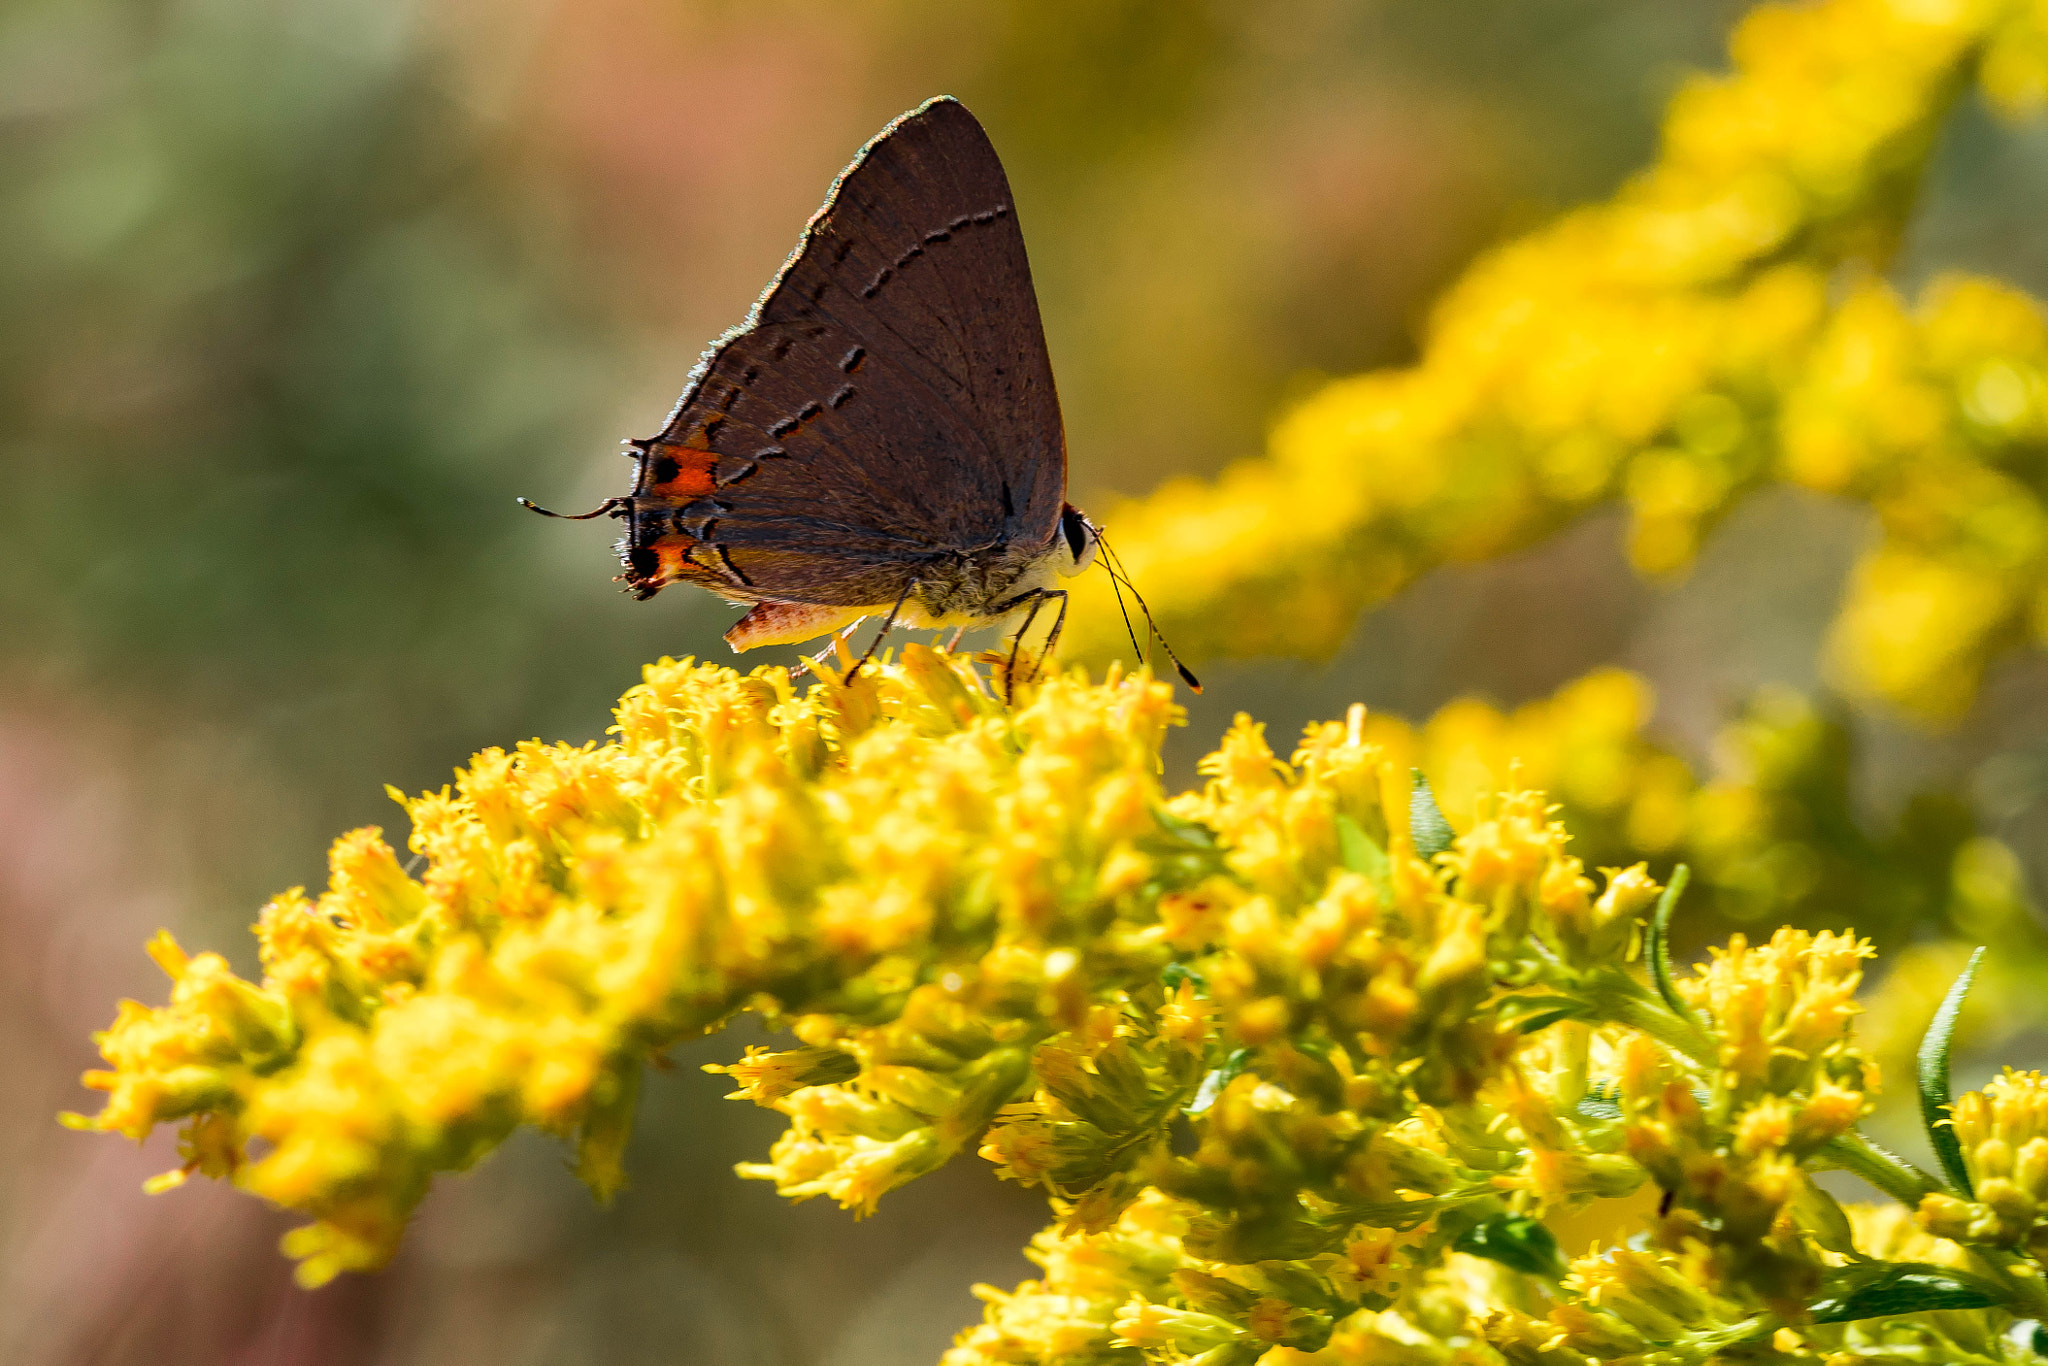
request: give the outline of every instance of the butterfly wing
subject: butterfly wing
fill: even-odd
[[[866,146],[839,179],[747,321],[705,353],[661,434],[641,444],[625,552],[628,582],[644,596],[677,578],[697,582],[733,597],[833,605],[889,604],[916,578],[920,567],[957,552],[1050,543],[1065,499],[1065,444],[1056,393],[1023,243],[1005,173],[982,127],[959,103],[940,97],[895,121]]]

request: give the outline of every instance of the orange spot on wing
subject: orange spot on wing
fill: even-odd
[[[691,560],[691,554],[698,543],[686,535],[674,532],[656,540],[650,545],[657,557],[657,568],[653,578],[661,584],[692,578],[703,578],[706,573],[705,569]]]
[[[656,444],[646,457],[651,464],[651,493],[684,502],[711,495],[715,487],[715,470],[719,457],[712,451],[688,447]]]

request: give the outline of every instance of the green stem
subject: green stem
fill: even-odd
[[[1620,987],[1605,985],[1594,993],[1596,1005],[1612,1020],[1643,1032],[1706,1069],[1714,1069],[1718,1062],[1717,1051],[1711,1039],[1699,1027],[1675,1014],[1631,979],[1624,979]]]
[[[1946,1189],[1940,1181],[1901,1158],[1879,1147],[1859,1130],[1851,1131],[1826,1143],[1820,1150],[1821,1156],[1843,1170],[1851,1172],[1906,1206],[1916,1208],[1924,1195]]]

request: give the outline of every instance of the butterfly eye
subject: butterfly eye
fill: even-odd
[[[1092,563],[1097,543],[1097,531],[1080,510],[1067,504],[1062,511],[1060,529],[1073,564],[1066,572],[1071,575],[1080,573]]]

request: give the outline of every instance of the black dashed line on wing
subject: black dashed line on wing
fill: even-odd
[[[972,401],[978,398],[973,371],[975,351],[963,329],[968,319],[948,272],[938,271],[944,283],[943,292],[949,306],[935,314],[969,371],[957,377],[938,366]],[[926,179],[944,179],[946,192],[942,197],[956,203],[973,203],[981,187],[963,183],[948,157],[937,157],[918,168]],[[896,215],[893,206],[900,194],[876,197],[870,201],[894,220],[894,240],[916,240],[931,230],[927,223],[908,223]],[[949,238],[975,227],[979,218],[983,227],[998,217],[993,206],[983,210],[971,210],[953,215],[943,227]],[[900,187],[904,184],[893,168],[885,168]],[[1007,201],[997,201],[1004,205],[1004,217],[1008,214]],[[908,196],[915,203],[918,195]]]
[[[743,586],[753,587],[753,583],[737,565],[724,544],[718,544],[716,548],[718,556],[730,574]]]

